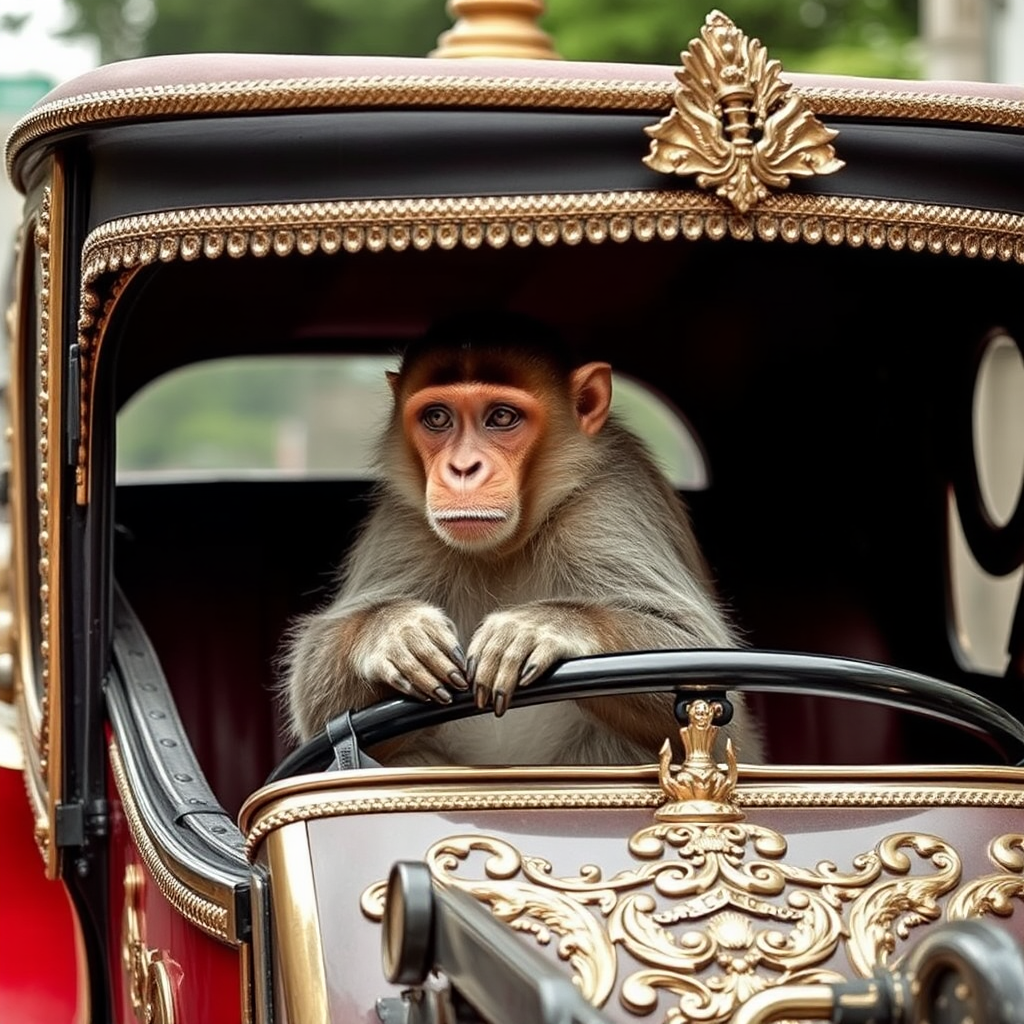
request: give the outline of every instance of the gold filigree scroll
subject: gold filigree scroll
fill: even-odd
[[[883,837],[872,850],[854,856],[848,869],[826,860],[807,868],[786,863],[787,840],[780,832],[745,820],[733,801],[737,767],[727,748],[728,766],[715,765],[710,756],[716,733],[713,705],[697,701],[689,707],[690,724],[680,732],[687,753],[683,766],[673,773],[666,750],[662,751],[661,781],[667,800],[656,812],[655,823],[636,832],[627,843],[632,865],[607,877],[599,866],[585,863],[574,875],[558,876],[551,861],[522,853],[501,837],[459,834],[439,841],[426,852],[425,861],[437,883],[466,891],[515,929],[556,950],[586,998],[600,1007],[617,991],[620,1002],[637,1016],[660,1012],[664,1021],[724,1024],[749,997],[772,986],[837,982],[848,976],[867,977],[902,951],[898,946],[916,928],[940,919],[941,900],[956,889],[962,875],[961,856],[939,836],[902,831]],[[1024,835],[1009,834],[992,842],[989,857],[1004,872],[968,883],[948,901],[948,918],[1011,913],[1013,897],[1024,897]],[[371,919],[382,920],[385,882],[377,882],[362,893],[362,910]]]
[[[662,991],[676,998],[663,1019],[724,1024],[749,996],[771,986],[842,981],[845,975],[826,965],[842,945],[853,974],[867,977],[913,927],[939,917],[937,900],[957,884],[961,868],[957,852],[937,837],[904,833],[888,836],[871,851],[855,857],[848,872],[825,860],[807,869],[780,862],[787,850],[786,838],[772,829],[736,822],[659,823],[634,835],[628,845],[638,865],[605,878],[597,865],[583,865],[576,876],[557,876],[548,860],[524,854],[495,836],[453,836],[433,845],[424,858],[437,882],[463,890],[490,907],[494,915],[547,946],[556,935],[558,957],[568,962],[579,989],[595,1005],[602,1006],[617,988],[621,1004],[640,1016],[656,1012]],[[374,920],[382,919],[384,883],[376,883],[363,893],[362,911]],[[618,979],[615,948],[626,950],[641,966]],[[484,855],[479,878],[459,877],[478,861]],[[931,872],[908,875],[913,867]]]
[[[1024,834],[1017,833],[1000,836],[989,845],[989,857],[996,866],[1004,870],[981,877],[962,887],[950,901],[945,912],[949,920],[963,919],[991,914],[1008,918],[1014,911],[1013,899],[1024,901]]]
[[[699,188],[712,189],[742,214],[767,197],[769,188],[788,188],[791,178],[833,173],[843,166],[830,143],[838,133],[824,126],[811,112],[804,100],[780,77],[781,63],[769,59],[764,45],[747,37],[720,11],[710,12],[700,35],[681,56],[682,68],[675,73],[679,84],[674,95],[675,108],[655,126],[645,129],[653,141],[643,163],[660,172],[695,176]]]

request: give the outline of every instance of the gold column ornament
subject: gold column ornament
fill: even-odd
[[[722,706],[699,699],[691,702],[687,709],[689,724],[679,730],[687,757],[674,776],[671,770],[671,745],[666,738],[660,752],[659,783],[670,800],[656,811],[655,816],[659,821],[682,821],[705,820],[735,821],[744,818],[743,813],[733,806],[732,799],[738,776],[738,767],[731,740],[727,741],[726,749],[727,771],[723,772],[712,756],[715,739],[719,730],[713,723]]]
[[[482,57],[548,59],[561,59],[549,35],[539,28],[536,22],[544,10],[543,0],[449,0],[448,10],[457,20],[455,26],[439,37],[437,47],[429,56],[443,58],[478,58]]]
[[[653,140],[643,163],[655,170],[676,175],[695,175],[698,187],[713,190],[742,214],[767,197],[769,188],[788,188],[791,178],[833,173],[843,166],[830,143],[838,133],[824,126],[781,78],[781,63],[768,59],[766,48],[757,40],[748,39],[721,11],[709,13],[700,35],[681,56],[682,67],[676,74],[675,108],[655,126],[645,129]]]

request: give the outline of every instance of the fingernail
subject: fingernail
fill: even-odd
[[[476,674],[477,662],[477,657],[471,656],[466,663],[466,678],[472,683]]]
[[[473,695],[475,704],[478,709],[485,709],[490,698],[490,692],[488,688],[483,686],[474,687]]]
[[[448,679],[455,688],[463,691],[468,688],[468,684],[462,672],[458,670],[453,670],[448,675]]]
[[[536,664],[531,663],[524,667],[520,675],[519,684],[524,686],[531,682],[537,670]]]
[[[503,692],[499,691],[494,698],[494,712],[495,716],[500,718],[505,712],[508,700],[507,695]]]
[[[452,697],[449,691],[443,686],[438,686],[433,692],[433,697],[442,703],[447,704],[451,703]]]
[[[457,662],[461,667],[466,668],[466,660],[464,652],[460,644],[456,646],[453,651],[453,660]]]

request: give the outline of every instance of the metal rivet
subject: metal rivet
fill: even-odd
[[[180,782],[191,782],[194,778],[190,775],[185,773],[174,773],[174,779]]]
[[[176,741],[166,738],[159,741],[162,746],[170,748],[176,747],[177,745]]]

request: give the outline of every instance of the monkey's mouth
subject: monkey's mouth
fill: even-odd
[[[452,509],[432,512],[433,519],[438,523],[469,522],[503,522],[509,518],[508,513],[502,510],[472,509]]]
[[[460,548],[474,549],[482,546],[488,548],[501,540],[514,518],[506,511],[497,509],[464,508],[431,511],[431,519],[434,531],[448,543]]]

